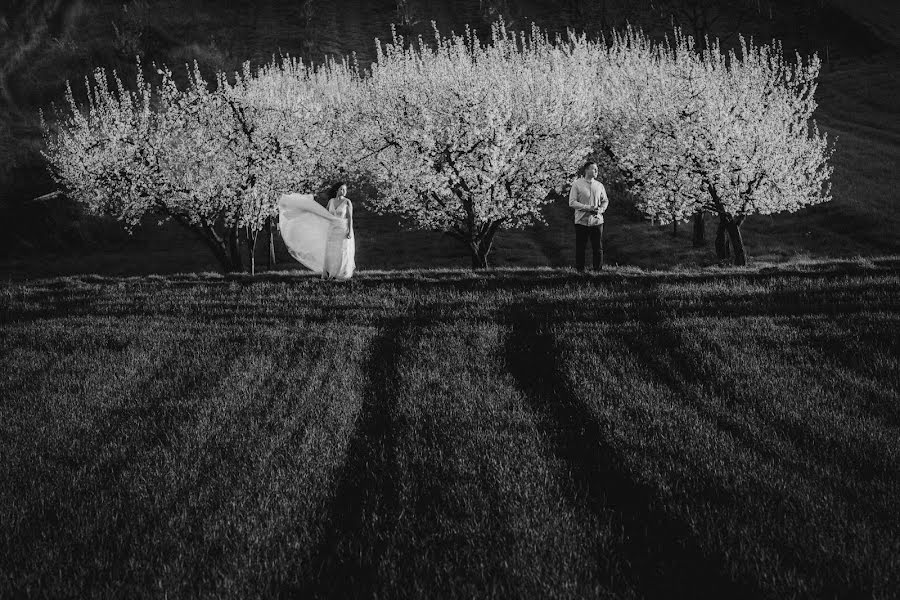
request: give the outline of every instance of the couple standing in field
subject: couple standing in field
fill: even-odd
[[[278,200],[280,232],[291,255],[309,269],[322,274],[323,279],[349,280],[355,270],[355,238],[353,228],[353,206],[347,195],[347,185],[339,181],[331,190],[327,209],[317,203],[311,194],[285,194]],[[579,171],[579,177],[572,183],[569,196],[569,206],[575,210],[576,269],[584,272],[586,247],[589,241],[592,248],[592,265],[594,270],[603,270],[602,236],[604,219],[603,215],[609,203],[604,186],[596,178],[598,168],[595,162],[589,161]]]

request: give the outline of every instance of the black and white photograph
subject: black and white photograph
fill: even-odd
[[[900,599],[900,0],[0,0],[0,598],[319,599]]]

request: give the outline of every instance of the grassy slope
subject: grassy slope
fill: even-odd
[[[895,260],[751,272],[650,274],[624,269],[589,277],[553,270],[501,270],[490,275],[451,271],[371,272],[343,286],[285,273],[246,279],[196,275],[123,279],[84,277],[3,286],[0,298],[0,369],[0,556],[0,595],[105,596],[138,593],[345,597],[362,588],[387,596],[658,597],[696,594],[749,597],[890,596],[900,583],[900,471],[900,344],[900,264]]]
[[[900,47],[900,5],[894,2],[886,2],[879,0],[831,0],[834,4],[854,19],[876,33],[880,38],[896,47]]]
[[[897,48],[855,40],[851,38],[832,45],[833,61],[822,70],[818,119],[825,130],[837,137],[833,203],[796,214],[752,218],[746,225],[746,239],[751,258],[769,263],[812,257],[872,255],[900,252],[897,232],[900,222],[896,191],[900,185],[896,164],[900,163],[900,116],[895,109],[900,61]],[[209,66],[228,65],[243,58],[263,60],[276,51],[301,52],[304,37],[298,5],[278,2],[263,3],[255,10],[237,1],[231,9],[211,9],[204,4],[166,1],[154,3],[154,35],[145,40],[160,59],[176,64],[198,56]],[[108,239],[114,226],[99,229],[88,222],[70,227],[67,235],[75,241],[62,243],[58,252],[21,248],[15,256],[0,260],[0,269],[9,277],[17,278],[93,272],[111,274],[169,273],[216,268],[205,248],[172,225],[161,230],[150,220],[134,239],[92,243],[89,238]],[[63,77],[77,77],[91,65],[131,62],[110,47],[111,23],[122,19],[120,6],[87,9],[70,44],[54,44],[20,75],[19,82],[26,104],[38,106],[61,95]],[[358,222],[361,268],[400,268],[465,266],[467,255],[438,233],[402,231],[394,219],[362,213]],[[606,235],[609,262],[652,268],[710,264],[713,260],[711,249],[691,249],[685,227],[677,240],[624,210],[612,209]],[[372,59],[372,37],[387,36],[393,2],[362,3],[349,0],[340,6],[326,2],[315,18],[319,48],[333,52],[357,51],[363,64]],[[548,227],[500,234],[493,262],[498,265],[558,266],[572,264],[573,245],[569,210],[562,203],[546,208]],[[419,30],[427,30],[426,14],[444,25],[478,20],[478,3],[460,0],[453,12],[440,2],[418,2]],[[884,29],[892,27],[876,1],[842,6],[854,18],[867,23],[880,14]],[[526,16],[552,22],[555,13],[538,1]],[[36,206],[22,214],[20,220],[30,225],[46,218]],[[628,204],[622,193],[613,195],[613,203]],[[790,34],[783,23],[776,24],[774,33]],[[25,146],[37,144],[25,130]],[[22,181],[35,179],[33,174],[22,174]],[[43,229],[54,230],[58,224],[48,223]]]

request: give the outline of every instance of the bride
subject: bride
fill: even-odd
[[[333,187],[327,209],[316,202],[311,194],[284,194],[279,200],[279,230],[291,255],[312,271],[322,273],[323,279],[349,280],[355,270],[355,239],[353,231],[353,210],[351,201],[346,197],[347,187],[342,181]]]

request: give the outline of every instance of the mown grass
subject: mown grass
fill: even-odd
[[[0,481],[0,596],[450,597],[891,597],[900,584],[900,369],[900,263],[895,259],[749,271],[717,270],[653,273],[628,268],[587,276],[564,270],[369,272],[344,285],[289,273],[260,276],[76,277],[4,285],[0,294]]]

